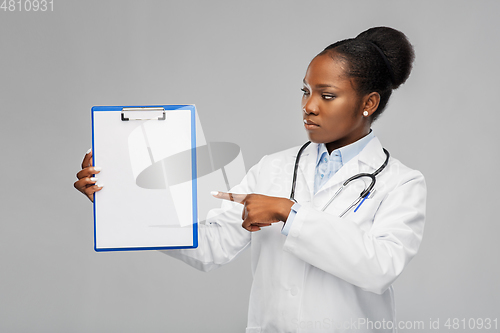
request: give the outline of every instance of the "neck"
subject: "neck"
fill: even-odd
[[[364,137],[370,133],[370,129],[365,130],[362,134],[355,136],[352,138],[345,138],[335,141],[329,143],[325,143],[326,148],[329,154],[333,151],[353,143]]]

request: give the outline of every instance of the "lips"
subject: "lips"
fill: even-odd
[[[312,121],[308,119],[304,119],[303,122],[304,120],[304,125],[307,130],[310,130],[315,129],[319,127],[319,125]]]

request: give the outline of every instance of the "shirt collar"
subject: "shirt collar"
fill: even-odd
[[[343,165],[349,161],[355,156],[359,154],[364,148],[375,136],[372,129],[370,133],[355,142],[340,148],[332,152],[333,155],[336,151],[339,154],[341,163]],[[328,152],[324,143],[318,145],[318,153],[316,162],[316,166],[319,164],[324,153],[328,156]],[[332,158],[330,154],[329,159]]]

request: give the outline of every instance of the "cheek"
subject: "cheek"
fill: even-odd
[[[328,123],[335,126],[344,126],[345,122],[352,118],[352,113],[348,104],[344,101],[340,100],[334,102],[328,109],[327,113]]]
[[[341,121],[346,125],[351,122],[357,118],[357,109],[358,109],[357,105],[350,100],[342,100],[337,104],[337,108],[334,110],[337,121]]]
[[[307,102],[307,96],[303,95],[301,99],[301,107],[304,108]]]

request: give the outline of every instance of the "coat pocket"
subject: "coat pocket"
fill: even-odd
[[[349,213],[346,217],[354,222],[359,225],[362,229],[366,229],[366,230],[370,229],[372,225],[377,212],[380,206],[382,201],[375,198],[371,198],[373,199],[368,199],[364,200],[361,204],[356,205]]]

